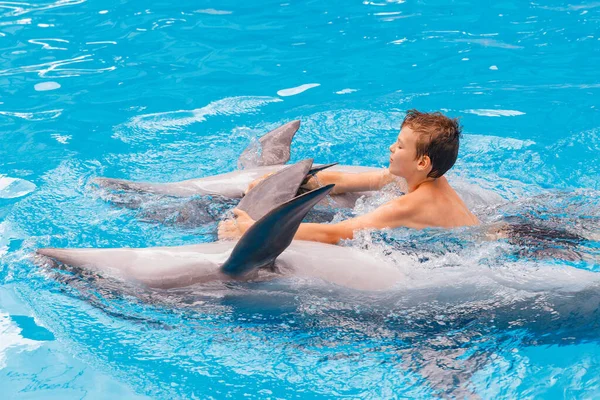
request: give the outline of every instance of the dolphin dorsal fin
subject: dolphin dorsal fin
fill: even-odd
[[[271,210],[280,205],[294,198],[312,165],[313,159],[307,159],[286,167],[282,169],[260,182],[243,197],[237,207],[246,212],[255,220],[259,220]]]
[[[272,264],[275,260],[291,243],[302,221],[311,208],[331,191],[334,185],[328,185],[299,196],[275,208],[249,228],[236,245],[227,261],[221,267],[221,272],[231,276],[242,276],[265,266]]]
[[[238,160],[238,169],[244,169],[260,166],[282,165],[288,162],[290,158],[290,146],[293,138],[300,126],[300,120],[294,120],[271,131],[259,138],[258,142],[260,149],[256,148],[255,142],[249,146],[243,151]]]

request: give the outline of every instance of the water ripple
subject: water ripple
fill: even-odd
[[[116,70],[115,66],[103,68],[90,69],[74,68],[61,68],[68,65],[94,61],[93,60],[92,55],[87,54],[69,59],[61,60],[38,64],[0,70],[0,76],[8,76],[17,75],[25,73],[37,73],[39,77],[69,77],[101,73]]]
[[[158,135],[180,130],[184,127],[194,123],[205,121],[207,116],[228,115],[236,115],[250,113],[256,111],[266,104],[283,101],[277,98],[263,96],[265,97],[236,97],[226,98],[209,103],[206,107],[190,110],[181,110],[141,115],[132,118],[126,123],[115,128],[115,132],[113,137],[129,143],[133,142],[146,141],[153,139]]]
[[[75,5],[84,3],[87,0],[59,0],[55,2],[38,4],[21,2],[12,2],[0,1],[0,9],[7,9],[10,10],[0,15],[0,17],[7,17],[23,15],[28,13],[33,12]]]
[[[24,119],[30,121],[41,121],[53,119],[58,118],[62,113],[63,109],[59,109],[55,110],[52,110],[36,112],[20,112],[0,111],[0,115],[2,115],[10,117],[14,117]]]
[[[508,117],[514,116],[525,115],[525,113],[520,111],[514,110],[490,109],[468,109],[461,112],[468,113],[478,115],[480,116],[495,117],[510,116]]]

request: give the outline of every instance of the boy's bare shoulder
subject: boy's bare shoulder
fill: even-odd
[[[416,191],[414,192],[408,193],[392,200],[388,203],[395,212],[397,214],[412,214],[423,208],[430,202],[429,198],[422,193]]]

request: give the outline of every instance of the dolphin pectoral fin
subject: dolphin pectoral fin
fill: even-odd
[[[237,207],[246,212],[255,220],[259,220],[271,210],[280,205],[294,198],[305,176],[312,165],[312,159],[307,159],[282,169],[265,179],[259,183],[243,197]]]
[[[255,146],[251,145],[243,151],[238,160],[238,169],[245,169],[259,166],[282,165],[288,162],[290,158],[290,148],[291,142],[300,125],[300,120],[295,120],[279,127],[262,136],[259,140],[260,148],[260,155],[257,154]]]
[[[221,272],[230,276],[241,276],[273,263],[278,256],[291,244],[293,238],[306,214],[322,199],[331,191],[334,185],[328,185],[297,197],[279,206],[271,211],[249,228],[237,243],[228,259],[221,267]]]

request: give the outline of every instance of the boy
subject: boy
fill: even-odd
[[[357,192],[368,190],[378,190],[394,180],[395,176],[404,178],[408,186],[408,193],[386,203],[370,213],[335,224],[326,224],[302,223],[293,239],[300,240],[308,240],[336,244],[342,239],[352,238],[355,230],[372,228],[377,229],[404,227],[419,229],[430,227],[452,228],[479,224],[478,219],[471,213],[443,175],[453,166],[458,156],[460,129],[457,119],[451,119],[438,112],[432,113],[423,113],[416,110],[409,110],[403,122],[397,142],[390,146],[390,168],[379,172],[355,174],[326,171],[319,172],[315,178],[311,178],[307,185],[309,190],[327,184],[336,184],[332,193]],[[239,238],[254,222],[245,212],[235,209],[237,223],[232,220],[223,221],[219,226],[219,238]]]

